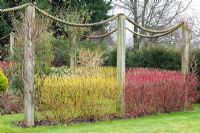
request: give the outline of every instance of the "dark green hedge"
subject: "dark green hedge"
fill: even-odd
[[[144,67],[157,68],[171,70],[180,70],[181,68],[181,58],[180,53],[178,50],[166,48],[160,47],[156,47],[154,48],[148,48],[140,50],[132,50],[128,49],[126,52],[126,66],[127,68],[132,67]],[[106,65],[111,66],[116,66],[117,58],[116,60],[117,55],[117,51],[116,50],[112,50],[114,51],[111,51],[106,62]]]
[[[156,48],[151,48],[140,50],[136,50],[128,53],[127,59],[126,62],[126,67],[146,67],[157,68],[171,70],[180,70],[181,66],[181,58],[180,54],[177,50],[162,48],[163,47],[160,47]]]

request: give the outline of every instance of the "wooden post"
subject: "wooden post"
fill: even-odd
[[[27,126],[30,127],[34,126],[34,110],[33,95],[32,97],[34,90],[34,58],[35,50],[33,42],[34,27],[35,19],[35,6],[33,5],[26,7],[25,16],[25,36],[24,55],[24,69],[23,73],[24,87],[24,107],[25,121]]]
[[[123,113],[125,113],[125,57],[126,45],[125,47],[126,39],[126,25],[125,23],[126,19],[125,15],[121,14],[120,16],[119,14],[118,21],[118,25],[117,42],[117,76],[118,84],[120,88],[121,101],[120,106],[122,114]]]
[[[12,31],[10,34],[10,43],[9,52],[12,57],[14,53],[13,49],[14,41],[14,33]]]
[[[10,40],[9,51],[10,57],[14,58],[13,57],[14,53],[13,49],[14,43],[14,34],[12,31],[10,34]],[[10,77],[12,77],[13,73],[13,60],[11,60],[10,63]],[[13,86],[12,85],[12,80],[9,80],[9,87]]]
[[[189,73],[189,64],[190,48],[190,35],[187,23],[183,22],[185,23],[182,25],[182,47],[181,54],[182,62],[181,66],[182,64],[181,69],[182,73],[185,74]]]
[[[76,62],[77,64],[76,59],[77,45],[77,35],[75,34],[73,34],[71,42],[71,48],[70,61],[70,68],[74,71],[76,67]]]

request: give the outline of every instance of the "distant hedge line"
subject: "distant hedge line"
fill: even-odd
[[[126,54],[126,67],[128,68],[137,67],[141,67],[156,68],[170,70],[181,70],[181,54],[180,50],[171,48],[157,47],[150,47],[152,48],[147,48],[140,50],[127,49]],[[196,65],[196,69],[198,73],[199,76],[200,74],[200,49],[193,49],[191,53],[191,63],[193,67]],[[108,57],[106,61],[105,65],[110,66],[116,66],[117,62],[117,51],[115,48],[115,50],[108,52],[110,53],[106,56]]]
[[[156,47],[154,48],[148,48],[140,50],[127,50],[126,53],[126,66],[127,68],[138,67],[158,68],[162,69],[171,70],[180,70],[181,68],[181,56],[179,51],[178,50],[160,47]],[[106,65],[111,66],[116,66],[117,60],[117,54],[116,50],[114,50],[110,52],[108,56],[109,57],[107,61],[106,60]]]

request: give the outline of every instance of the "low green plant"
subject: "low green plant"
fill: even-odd
[[[0,70],[0,92],[5,92],[8,88],[8,80],[6,76],[4,74],[2,70]]]
[[[64,66],[60,67],[51,67],[48,72],[47,74],[46,72],[47,75],[52,76],[63,76],[66,75],[64,76],[68,75],[68,76],[72,74],[72,70],[68,67],[67,66]]]

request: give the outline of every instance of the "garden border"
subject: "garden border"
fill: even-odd
[[[132,20],[123,14],[118,14],[114,16],[100,22],[85,24],[72,23],[55,17],[51,15],[37,7],[35,3],[26,3],[26,4],[19,6],[11,8],[5,9],[0,9],[0,13],[4,13],[19,10],[26,8],[25,13],[25,41],[24,48],[25,46],[24,55],[24,70],[23,74],[24,86],[24,96],[25,110],[24,114],[25,114],[26,125],[30,127],[34,126],[34,108],[33,97],[32,95],[34,91],[34,55],[35,51],[33,39],[34,23],[36,21],[35,16],[35,12],[36,10],[43,15],[58,22],[65,24],[69,26],[82,27],[89,27],[93,26],[102,25],[114,20],[117,19],[118,23],[117,26],[117,30],[114,31],[98,37],[99,38],[108,36],[118,30],[117,35],[117,77],[119,86],[121,90],[121,112],[124,113],[125,111],[124,89],[125,83],[125,62],[126,44],[125,46],[126,40],[126,20],[141,29],[147,32],[153,33],[156,35],[149,36],[142,34],[133,32],[129,29],[127,29],[133,33],[139,36],[153,38],[157,38],[168,34],[173,32],[181,27],[182,31],[182,73],[186,75],[189,71],[189,63],[190,35],[190,31],[186,22],[183,22],[174,27],[159,31],[145,28],[136,23]],[[75,69],[76,63],[75,59],[76,55],[76,47],[74,46],[72,48],[73,53],[73,57],[71,63],[75,63],[71,67]],[[75,46],[76,38],[74,38],[74,44]]]

